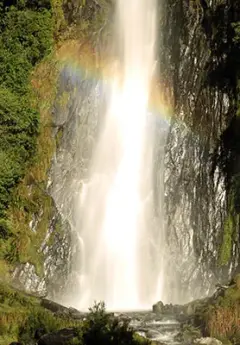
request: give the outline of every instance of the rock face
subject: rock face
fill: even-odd
[[[63,220],[60,214],[54,206],[53,208],[52,217],[49,224],[45,237],[38,250],[42,253],[42,261],[43,270],[41,273],[37,272],[36,268],[32,263],[21,264],[17,266],[13,274],[13,284],[28,292],[33,293],[36,295],[43,296],[49,295],[53,298],[61,293],[65,286],[69,268],[70,244],[70,234],[68,222]]]
[[[182,303],[206,294],[212,292],[215,284],[228,279],[237,267],[239,260],[239,237],[237,229],[227,234],[226,221],[229,210],[227,199],[227,188],[223,172],[213,162],[214,153],[217,149],[221,135],[228,125],[232,109],[232,89],[223,88],[212,86],[208,78],[210,67],[215,62],[212,50],[215,38],[212,32],[214,13],[221,13],[221,8],[227,8],[227,1],[199,2],[190,2],[183,0],[175,1],[171,0],[163,3],[163,31],[162,44],[164,48],[160,53],[163,66],[163,76],[173,87],[174,118],[171,123],[166,152],[165,197],[167,224],[168,224],[167,241],[170,251],[166,272],[171,272],[168,278],[169,300]],[[225,24],[222,29],[226,34],[232,18],[230,12],[225,14]],[[221,253],[226,249],[229,254],[226,260],[221,260]],[[230,248],[224,248],[226,237],[230,238]]]
[[[74,294],[74,284],[69,286],[69,281],[76,282],[77,278],[73,265],[81,260],[81,243],[75,230],[75,219],[77,212],[77,199],[83,186],[97,130],[97,122],[101,101],[99,93],[101,86],[87,78],[87,74],[80,76],[75,74],[70,67],[64,66],[59,77],[59,86],[53,113],[53,121],[54,133],[58,147],[53,159],[47,189],[53,205],[46,235],[39,249],[43,256],[43,272],[37,272],[35,266],[30,263],[18,266],[14,272],[13,277],[17,285],[29,292],[57,300],[63,295],[63,291],[70,294]],[[39,213],[39,218],[31,223],[33,232],[46,209]]]
[[[78,201],[81,192],[87,179],[87,173],[92,152],[99,128],[100,111],[103,104],[103,96],[101,93],[101,84],[87,78],[87,74],[77,75],[72,71],[70,66],[66,66],[61,72],[58,94],[58,100],[62,97],[66,98],[66,106],[62,106],[61,101],[56,103],[54,114],[54,123],[57,129],[56,135],[59,136],[59,145],[53,162],[50,176],[51,182],[50,187],[50,192],[63,219],[70,224],[71,240],[70,246],[71,254],[69,260],[69,264],[68,287],[66,287],[64,295],[70,297],[72,302],[75,294],[77,298],[79,297],[78,284],[76,283],[80,278],[78,275],[78,265],[81,265],[83,251],[81,239],[76,228],[76,220],[79,216],[78,205]],[[63,302],[68,303],[67,298]]]

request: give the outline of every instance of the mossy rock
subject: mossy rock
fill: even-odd
[[[234,284],[235,283],[238,290],[240,290],[240,273],[236,275],[233,280],[234,280]]]

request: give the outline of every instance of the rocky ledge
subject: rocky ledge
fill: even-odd
[[[219,339],[225,344],[240,344],[240,273],[232,279],[230,283],[224,286],[222,285],[218,285],[215,293],[210,297],[193,301],[184,305],[180,305],[164,304],[160,301],[153,305],[152,309],[158,319],[175,319],[179,324],[179,332],[174,336],[174,342],[189,345],[194,343],[212,345],[219,345]]]

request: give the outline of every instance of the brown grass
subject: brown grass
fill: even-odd
[[[233,303],[231,306],[225,307],[218,306],[209,312],[207,323],[207,330],[209,334],[213,337],[220,336],[230,338],[234,336],[236,334],[237,330],[240,331],[240,301]]]

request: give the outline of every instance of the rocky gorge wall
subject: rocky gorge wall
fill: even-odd
[[[216,162],[216,158],[221,150],[222,135],[236,114],[236,98],[237,70],[230,72],[229,65],[236,48],[234,37],[233,23],[239,21],[239,9],[236,3],[229,1],[170,1],[162,5],[164,9],[162,23],[164,29],[162,38],[163,46],[161,61],[165,72],[163,76],[173,87],[174,118],[171,123],[166,151],[165,197],[167,226],[167,242],[170,249],[169,264],[172,268],[172,277],[168,277],[171,300],[181,301],[199,297],[212,292],[216,283],[223,283],[234,273],[239,264],[239,227],[238,216],[229,200],[232,190],[226,179],[226,173],[221,164],[223,157]]]
[[[41,134],[38,148],[43,155],[37,156],[38,160],[34,166],[35,170],[43,169],[40,178],[33,176],[31,167],[19,188],[29,191],[23,195],[24,202],[31,205],[34,201],[38,206],[35,210],[25,211],[23,222],[24,241],[28,235],[34,237],[28,240],[31,255],[27,255],[16,263],[11,270],[14,285],[29,292],[42,296],[48,296],[53,299],[59,299],[62,295],[71,280],[72,264],[77,261],[76,256],[80,253],[78,240],[73,230],[73,224],[75,215],[74,204],[74,198],[80,182],[79,175],[84,180],[91,149],[91,126],[89,118],[89,114],[97,115],[99,108],[100,98],[97,92],[99,86],[94,78],[89,77],[85,62],[93,60],[94,70],[97,65],[97,57],[100,52],[98,45],[102,39],[101,30],[106,24],[107,16],[106,12],[112,7],[104,1],[97,3],[89,2],[87,7],[82,1],[76,2],[67,1],[60,3],[58,9],[60,13],[56,19],[56,24],[58,28],[58,36],[54,52],[37,68],[33,75],[32,82],[41,112]],[[77,49],[77,55],[72,61],[71,51]],[[19,218],[14,222],[18,224]],[[19,212],[16,206],[16,213]]]
[[[174,116],[171,121],[165,153],[165,195],[166,245],[164,251],[165,266],[169,268],[165,273],[167,299],[173,302],[184,302],[212,292],[216,283],[223,282],[231,276],[239,264],[239,227],[238,212],[232,202],[232,176],[227,175],[221,163],[225,162],[222,155],[224,142],[222,138],[236,114],[236,86],[230,77],[213,78],[213,73],[225,58],[214,50],[220,35],[226,44],[222,49],[222,55],[230,55],[229,51],[233,37],[230,27],[237,19],[237,8],[232,12],[233,1],[211,1],[169,0],[160,2],[160,20],[159,57],[162,82],[171,89],[174,109]],[[33,215],[28,224],[30,230],[38,234],[41,219],[45,219],[43,223],[44,231],[36,245],[38,253],[41,253],[41,270],[37,269],[35,261],[29,258],[18,264],[13,275],[16,281],[32,292],[46,294],[57,301],[65,295],[78,293],[72,287],[71,282],[78,280],[74,264],[82,260],[81,241],[74,230],[76,217],[82,216],[72,206],[84,185],[90,158],[98,132],[105,97],[103,85],[80,65],[76,66],[70,61],[65,61],[58,68],[57,94],[51,116],[52,137],[55,143],[51,160],[51,168],[47,170],[47,177],[44,183],[44,194],[47,198]],[[92,30],[93,53],[97,55],[94,64],[98,64],[98,56],[105,39],[102,34],[105,30],[111,5],[108,1],[91,1],[87,4],[83,2],[64,1],[65,25],[70,25],[68,38],[64,24],[60,25],[65,41],[78,40]],[[159,155],[164,156],[163,141],[159,137]],[[227,79],[231,81],[228,87],[222,87],[218,81]],[[234,177],[238,174],[236,163]],[[225,157],[229,157],[229,150]],[[68,303],[66,297],[63,302]]]

